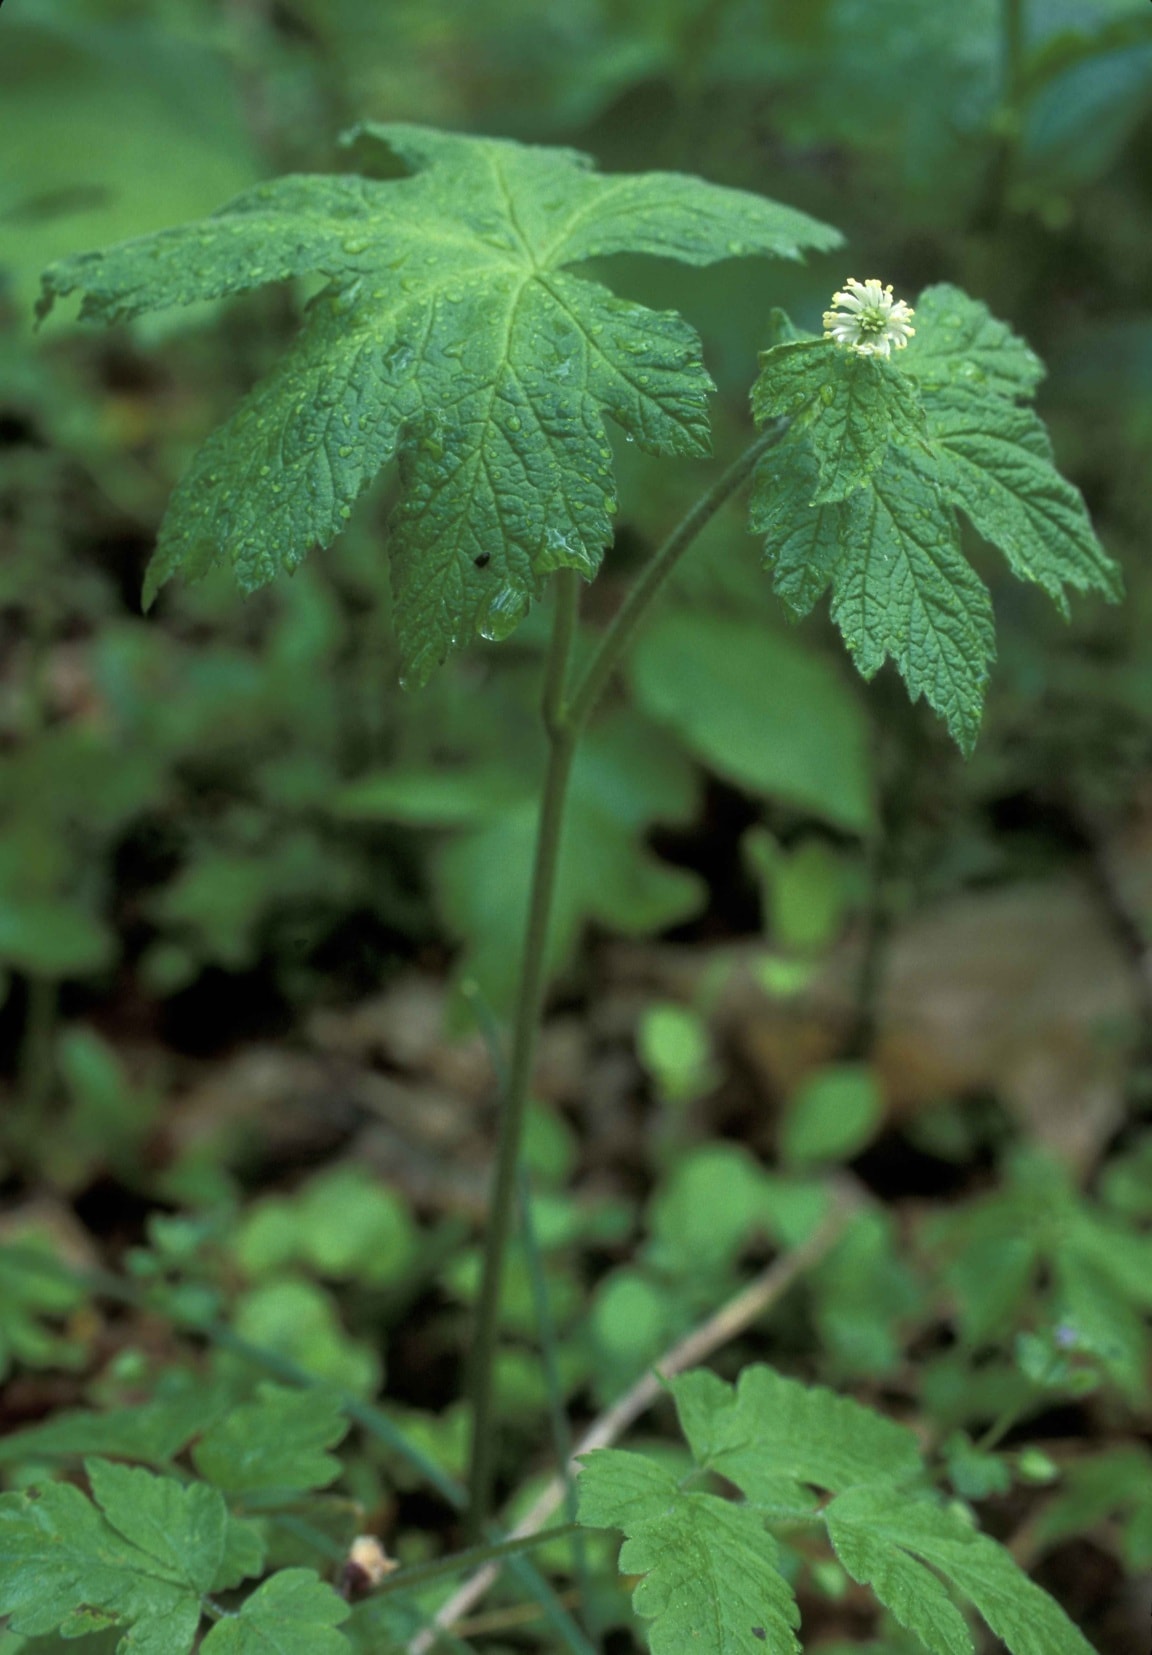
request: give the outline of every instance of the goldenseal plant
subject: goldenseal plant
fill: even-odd
[[[466,1508],[477,1559],[501,1545],[490,1524],[497,1436],[491,1380],[568,788],[577,743],[669,574],[721,506],[751,480],[750,520],[781,601],[801,615],[823,598],[865,678],[890,659],[968,753],[975,742],[994,644],[990,595],[962,553],[960,516],[1064,609],[1068,589],[1119,597],[1119,572],[1097,542],[1078,491],[1056,471],[1046,430],[1028,404],[1044,371],[1035,354],[977,300],[943,283],[907,303],[873,277],[834,294],[822,338],[802,333],[778,310],[751,397],[756,434],[653,555],[613,620],[573,670],[580,587],[600,569],[617,507],[607,420],[652,454],[707,459],[711,383],[691,324],[617,296],[587,273],[588,260],[627,251],[703,265],[734,257],[794,258],[840,246],[839,232],[787,206],[675,173],[603,176],[579,153],[401,125],[367,124],[346,137],[385,148],[410,169],[401,179],[295,175],[250,190],[207,219],[59,262],[45,272],[39,314],[78,291],[82,317],[107,323],[300,276],[320,281],[293,347],[202,447],[172,498],[145,582],[147,605],[177,572],[191,580],[224,563],[249,593],[333,540],[382,466],[398,463],[398,500],[386,531],[403,679],[415,687],[474,637],[504,639],[551,584],[555,605],[541,701],[548,746],[530,905],[499,1125],[470,1383],[472,1448],[467,1492],[418,1459],[443,1496]],[[973,1611],[1018,1655],[1090,1655],[1085,1639],[957,1500],[944,1501],[910,1432],[851,1401],[755,1367],[732,1389],[701,1370],[672,1386],[698,1480],[721,1477],[724,1486],[694,1488],[643,1456],[609,1448],[589,1458],[580,1480],[579,1522],[627,1534],[622,1560],[656,1655],[797,1650],[798,1609],[780,1536],[793,1530],[827,1546],[827,1564],[868,1587],[907,1633],[935,1655],[970,1655]],[[348,1648],[347,1605],[310,1570],[268,1570],[256,1512],[331,1480],[342,1420],[321,1408],[299,1419],[291,1396],[271,1390],[261,1404],[176,1420],[147,1465],[115,1435],[81,1434],[90,1494],[66,1483],[0,1500],[0,1608],[23,1635],[125,1628],[118,1648],[185,1655],[211,1620],[202,1648],[239,1655],[271,1647],[336,1655]],[[591,1647],[537,1574],[559,1648]],[[360,1425],[387,1436],[385,1416],[358,1404]],[[410,1588],[403,1568],[378,1585],[381,1594]],[[239,1484],[226,1447],[244,1444]]]

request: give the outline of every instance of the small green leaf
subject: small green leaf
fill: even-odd
[[[718,1073],[714,1060],[711,1038],[706,1021],[689,1007],[661,1002],[649,1006],[642,1015],[637,1030],[637,1054],[646,1071],[652,1076],[658,1096],[666,1103],[681,1106],[705,1095],[716,1084]]]
[[[670,729],[716,774],[756,793],[787,801],[850,830],[866,831],[872,822],[873,808],[867,731],[858,700],[835,666],[782,632],[767,630],[752,620],[685,609],[668,609],[646,626],[633,653],[630,671],[638,702],[651,717]]]
[[[94,1496],[110,1526],[175,1579],[186,1581],[192,1590],[207,1591],[214,1583],[223,1556],[226,1510],[218,1492],[196,1482],[185,1486],[170,1478],[156,1476],[144,1469],[125,1466],[101,1459],[88,1459],[85,1467]]]
[[[639,1456],[616,1450],[600,1450],[585,1456],[579,1482],[579,1521],[586,1526],[620,1528],[627,1536],[619,1561],[621,1573],[645,1576],[632,1594],[636,1612],[653,1623],[648,1639],[653,1655],[681,1655],[689,1648],[702,1655],[750,1655],[758,1649],[773,1655],[790,1655],[799,1648],[794,1632],[800,1617],[790,1588],[779,1572],[777,1545],[754,1512],[708,1494],[684,1493],[670,1473]]]
[[[371,1394],[380,1381],[380,1358],[377,1352],[352,1340],[345,1332],[332,1299],[316,1282],[297,1276],[283,1276],[257,1285],[237,1299],[234,1311],[236,1329],[243,1337],[281,1353],[323,1381],[359,1395]]]
[[[389,821],[420,827],[442,827],[469,826],[499,815],[519,798],[519,791],[505,770],[442,768],[433,770],[395,769],[364,775],[340,790],[329,802],[329,808],[339,816],[356,821]]]
[[[175,1480],[93,1459],[85,1466],[100,1510],[75,1487],[59,1483],[0,1498],[0,1613],[8,1615],[14,1631],[32,1635],[59,1630],[69,1638],[117,1624],[130,1627],[118,1647],[124,1655],[184,1655],[191,1648],[201,1616],[201,1596],[214,1585],[223,1561],[228,1517],[221,1494],[198,1483],[185,1488]]]
[[[960,1497],[969,1500],[983,1500],[994,1494],[1003,1494],[1010,1490],[1012,1482],[1011,1470],[1003,1456],[980,1450],[963,1431],[953,1433],[943,1446],[949,1480]]]
[[[883,1118],[884,1101],[873,1071],[865,1064],[854,1063],[828,1066],[811,1077],[792,1100],[782,1123],[780,1145],[782,1159],[795,1166],[821,1161],[850,1159],[869,1143]]]
[[[106,966],[116,951],[113,937],[103,924],[76,905],[60,899],[8,895],[0,891],[0,960],[26,973],[53,979],[90,975]]]
[[[85,1364],[85,1345],[56,1331],[52,1322],[63,1318],[83,1300],[84,1290],[68,1276],[55,1270],[52,1243],[33,1230],[19,1237],[18,1247],[0,1247],[0,1378],[5,1376],[14,1362],[33,1367],[77,1368]],[[1,1464],[10,1438],[0,1439],[0,1460]],[[38,1268],[36,1261],[43,1257],[49,1269]]]
[[[817,459],[820,478],[810,503],[814,505],[843,499],[867,482],[883,460],[891,439],[906,445],[925,444],[925,419],[916,384],[889,361],[836,348],[828,339],[781,344],[760,354],[761,372],[752,389],[752,408],[758,424],[786,414],[806,433]]]
[[[350,1607],[330,1586],[320,1581],[312,1570],[291,1567],[274,1574],[250,1595],[238,1613],[215,1623],[200,1647],[205,1655],[349,1655],[350,1643],[337,1628],[350,1615]]]
[[[161,1399],[137,1406],[100,1412],[78,1411],[60,1413],[42,1424],[8,1435],[0,1443],[0,1463],[20,1458],[108,1456],[155,1465],[170,1461],[192,1438],[212,1425],[226,1406],[221,1396],[202,1386],[196,1393],[169,1400]]]
[[[651,1234],[648,1255],[658,1270],[673,1279],[729,1272],[750,1240],[767,1232],[773,1219],[773,1192],[762,1167],[743,1145],[719,1142],[694,1147],[678,1155],[649,1204],[647,1221]]]
[[[338,1398],[314,1390],[295,1390],[273,1385],[262,1385],[254,1402],[237,1407],[209,1429],[193,1449],[192,1457],[197,1470],[212,1484],[232,1495],[271,1490],[304,1490],[326,1486],[340,1474],[340,1461],[323,1451],[341,1441],[349,1428]]]
[[[866,1208],[851,1217],[839,1242],[812,1273],[812,1314],[834,1375],[876,1377],[894,1372],[905,1360],[904,1322],[922,1309],[923,1293],[906,1260],[906,1252],[890,1214],[878,1208]]]

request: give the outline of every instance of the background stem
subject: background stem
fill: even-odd
[[[1024,114],[1025,0],[1001,0],[1000,34],[1001,54],[1000,99],[995,137],[983,190],[972,224],[974,230],[990,233],[998,228],[1004,219]]]

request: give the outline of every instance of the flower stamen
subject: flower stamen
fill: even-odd
[[[893,300],[891,283],[884,287],[877,277],[863,282],[848,277],[844,290],[833,294],[832,307],[823,316],[825,336],[861,355],[889,357],[893,348],[903,349],[916,331],[910,324],[915,312],[904,300]]]

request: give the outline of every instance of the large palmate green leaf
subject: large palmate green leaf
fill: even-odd
[[[995,642],[990,594],[962,553],[957,507],[984,538],[1001,548],[1015,576],[1042,586],[1066,614],[1066,588],[1118,598],[1120,572],[1096,539],[1079,491],[1056,471],[1045,427],[1018,399],[1033,395],[1044,368],[1025,343],[962,291],[943,283],[922,293],[915,308],[916,334],[891,362],[858,356],[829,340],[785,340],[764,353],[752,405],[760,421],[791,413],[789,435],[756,468],[750,526],[766,537],[766,559],[779,595],[800,615],[831,589],[831,612],[861,673],[868,679],[890,658],[903,676],[914,700],[923,694],[967,753],[976,739]]]
[[[834,247],[839,233],[788,207],[678,174],[598,176],[583,155],[396,124],[362,129],[400,155],[415,175],[385,183],[361,177],[290,176],[248,192],[208,219],[50,266],[44,277],[43,313],[59,295],[82,291],[82,314],[105,322],[298,275],[323,275],[328,284],[309,306],[297,344],[204,446],[172,500],[147,581],[147,599],[177,570],[195,578],[220,559],[230,559],[242,588],[253,590],[337,535],[359,495],[389,458],[399,455],[402,487],[390,540],[399,639],[406,678],[421,682],[451,647],[477,633],[501,638],[514,628],[552,570],[567,566],[591,577],[610,538],[615,500],[605,415],[656,454],[701,455],[708,453],[707,376],[695,331],[680,317],[631,304],[565,267],[624,250],[703,264],[746,253],[796,258],[802,248]]]

